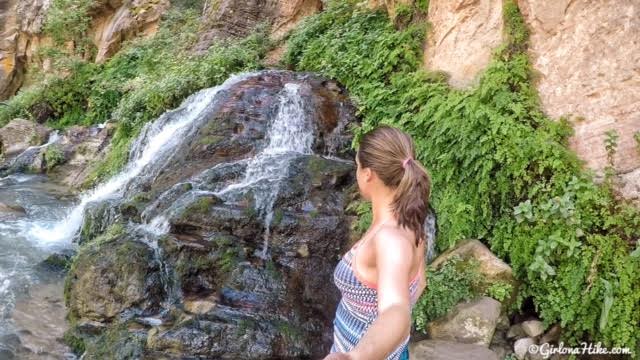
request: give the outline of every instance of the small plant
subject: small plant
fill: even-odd
[[[617,150],[619,136],[616,130],[612,129],[605,132],[605,138],[604,143],[607,154],[607,161],[608,165],[604,168],[605,176],[605,182],[609,183],[610,181],[615,175],[614,157]]]
[[[636,143],[636,148],[638,152],[639,156],[640,154],[640,131],[636,131],[634,134],[634,139]]]
[[[503,282],[497,282],[490,285],[486,290],[485,295],[489,296],[501,302],[508,298],[514,288],[511,284]]]
[[[462,301],[469,300],[478,295],[477,289],[481,284],[482,279],[477,270],[479,263],[473,259],[467,260],[463,260],[458,255],[453,256],[437,270],[429,266],[426,273],[427,285],[423,293],[416,304],[412,313],[412,317],[417,329],[425,332],[427,323],[446,314],[457,304]]]
[[[58,146],[54,145],[49,145],[44,154],[44,158],[46,165],[47,172],[56,166],[65,163],[65,157],[63,152]]]

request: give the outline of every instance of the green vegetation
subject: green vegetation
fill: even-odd
[[[47,170],[50,170],[56,166],[61,164],[65,162],[65,157],[63,152],[58,146],[54,145],[49,145],[45,151],[44,156],[45,161]]]
[[[289,68],[319,72],[344,84],[350,91],[364,124],[350,129],[355,134],[352,146],[356,148],[362,134],[384,123],[406,130],[416,142],[418,159],[429,169],[433,183],[431,203],[439,218],[437,247],[442,252],[464,239],[479,238],[513,267],[515,276],[523,282],[512,311],[530,296],[546,325],[557,321],[564,329],[562,341],[573,345],[583,339],[603,342],[606,347],[625,346],[637,349],[640,339],[640,244],[640,211],[616,197],[609,181],[596,185],[591,172],[583,170],[583,163],[566,146],[573,131],[566,119],[550,120],[540,109],[527,52],[528,33],[514,0],[504,2],[505,43],[494,51],[493,60],[472,90],[454,90],[446,84],[446,74],[422,70],[422,51],[427,25],[413,18],[417,12],[426,13],[429,1],[417,0],[415,7],[399,7],[400,30],[381,12],[355,6],[357,0],[333,0],[323,12],[306,19],[289,39],[284,61]],[[123,50],[102,65],[82,59],[90,50],[83,41],[88,25],[89,0],[54,0],[44,30],[58,43],[74,40],[74,55],[51,47],[42,52],[63,66],[66,75],[40,74],[41,80],[22,90],[0,109],[0,126],[16,117],[44,120],[53,128],[113,122],[117,125],[108,156],[96,165],[87,186],[114,174],[126,163],[130,144],[144,125],[197,90],[220,84],[233,73],[262,68],[261,61],[270,45],[263,29],[240,41],[214,44],[204,55],[193,55],[190,50],[197,40],[199,0],[188,1],[164,15],[159,32],[153,38],[139,38],[123,45]],[[414,313],[414,320],[421,329],[430,320],[443,314],[456,303],[477,293],[477,280],[473,271],[449,264],[436,271],[428,270],[429,284]],[[360,215],[355,228],[362,232],[371,221],[369,204],[356,202],[347,209]],[[504,299],[511,291],[507,284],[497,283],[484,290],[490,296]],[[97,244],[117,238],[124,228],[117,224],[89,244]],[[223,251],[218,266],[230,270],[239,254],[233,251]],[[609,133],[604,144],[612,164],[617,144],[617,134]],[[265,268],[275,276],[279,273],[274,263],[268,262]],[[46,162],[56,163],[60,158],[52,149]],[[71,335],[65,336],[77,349],[84,346]],[[255,216],[255,208],[247,206],[247,216]],[[204,138],[205,145],[216,139]]]
[[[87,35],[91,19],[88,12],[95,3],[93,0],[53,0],[50,7],[47,12],[47,16],[44,25],[43,32],[51,37],[57,45],[62,45],[66,41],[74,41],[77,49],[82,49],[78,53],[83,53],[91,43]]]
[[[475,258],[463,259],[458,255],[454,255],[445,262],[436,270],[431,265],[427,266],[426,276],[427,282],[427,289],[419,299],[413,311],[412,316],[416,329],[426,332],[427,323],[447,314],[459,302],[473,299],[479,296],[488,296],[504,303],[512,293],[512,285],[503,281],[492,282],[484,277],[479,271],[480,264]]]
[[[118,122],[109,154],[95,168],[85,185],[89,186],[116,173],[127,162],[129,146],[144,124],[158,116],[168,109],[177,107],[184,98],[200,89],[220,84],[232,74],[262,68],[261,60],[270,45],[265,34],[266,28],[262,28],[243,40],[229,43],[215,43],[203,55],[193,55],[191,49],[197,40],[198,20],[198,10],[177,7],[164,15],[158,33],[152,38],[139,38],[124,44],[123,49],[103,64],[96,64],[60,52],[58,57],[66,63],[68,75],[48,75],[30,87],[22,89],[0,109],[0,126],[16,117],[33,119],[37,108],[47,107],[52,110],[46,125],[56,128],[63,128],[73,125],[89,125],[113,121]],[[69,33],[60,32],[61,37],[68,39]],[[50,29],[67,26],[50,25]],[[63,0],[74,2],[81,0]]]
[[[524,282],[514,307],[520,306],[525,297],[531,297],[546,326],[558,321],[564,329],[563,342],[575,344],[582,339],[601,341],[607,346],[628,346],[635,349],[640,342],[640,332],[636,331],[640,320],[640,260],[629,255],[640,232],[640,213],[633,206],[616,199],[611,187],[595,185],[592,172],[583,170],[583,164],[566,145],[573,131],[565,119],[551,120],[542,113],[532,79],[532,73],[526,52],[528,35],[515,1],[506,1],[504,7],[505,43],[495,50],[493,60],[475,87],[469,90],[450,89],[441,74],[422,71],[422,46],[426,26],[415,23],[398,32],[383,13],[355,7],[353,1],[333,1],[324,12],[306,19],[289,39],[285,59],[288,66],[296,70],[315,71],[338,80],[348,88],[364,121],[360,128],[354,128],[354,149],[363,133],[383,124],[399,127],[408,132],[416,142],[418,159],[429,169],[433,181],[431,203],[438,216],[439,228],[437,246],[441,252],[466,238],[478,238],[488,244],[494,252],[512,266],[515,276]]]
[[[453,256],[450,260],[446,262],[436,271],[430,266],[427,267],[426,277],[428,290],[423,293],[413,310],[412,317],[417,330],[426,331],[426,327],[427,323],[447,314],[457,303],[471,299],[478,295],[474,289],[479,285],[481,278],[477,271],[478,263],[471,263],[464,261],[458,256]]]

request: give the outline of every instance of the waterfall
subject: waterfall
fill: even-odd
[[[250,189],[257,189],[254,192],[256,207],[265,224],[264,243],[260,257],[266,260],[270,230],[270,226],[273,215],[272,208],[279,191],[281,180],[286,177],[290,160],[294,157],[303,154],[312,154],[313,134],[313,126],[304,108],[304,103],[300,93],[300,84],[286,83],[280,96],[278,112],[271,123],[268,132],[269,144],[253,158],[249,162],[243,178],[239,183],[230,185],[223,189],[215,192],[216,196],[226,200],[232,199],[239,194],[243,194]]]
[[[82,195],[79,202],[68,214],[65,219],[49,227],[37,226],[31,229],[31,236],[42,245],[65,242],[70,242],[81,226],[85,209],[89,203],[102,200],[121,195],[124,188],[135,178],[148,170],[153,164],[168,159],[172,154],[171,150],[186,138],[186,134],[193,123],[200,118],[204,111],[218,92],[245,78],[252,74],[239,74],[231,77],[221,85],[201,90],[187,97],[177,109],[165,113],[154,122],[146,124],[130,150],[129,161],[122,171],[107,181]]]
[[[267,259],[268,244],[270,233],[270,226],[273,215],[272,208],[279,192],[281,181],[286,177],[290,160],[297,156],[304,154],[312,154],[313,134],[313,125],[304,106],[304,101],[300,93],[300,84],[286,83],[279,97],[278,112],[270,123],[267,136],[269,143],[252,158],[248,160],[246,169],[243,177],[238,183],[232,184],[218,191],[193,191],[203,194],[212,194],[226,201],[237,201],[250,190],[254,190],[255,207],[265,226],[265,231],[263,235],[263,250],[257,255],[263,259]],[[169,230],[169,219],[172,208],[155,217],[148,224],[142,225],[146,230],[157,235],[165,233]]]

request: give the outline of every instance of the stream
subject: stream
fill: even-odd
[[[62,275],[51,271],[40,264],[53,253],[63,252],[71,247],[71,243],[54,241],[41,231],[62,220],[68,212],[74,198],[65,188],[51,184],[45,176],[16,174],[0,179],[0,204],[15,208],[15,211],[0,208],[0,359],[74,359],[73,355],[67,353],[68,349],[57,340],[63,333],[66,327],[64,320],[65,311],[62,296]]]

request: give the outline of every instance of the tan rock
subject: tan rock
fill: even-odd
[[[272,37],[277,40],[281,39],[305,17],[316,13],[322,10],[322,2],[318,0],[278,0],[276,14],[272,27]]]
[[[188,312],[194,314],[205,314],[212,310],[216,306],[217,302],[217,298],[215,296],[211,296],[206,298],[200,298],[185,300],[184,303],[184,309]]]
[[[157,29],[161,15],[169,6],[169,0],[134,0],[132,3],[118,1],[108,2],[104,4],[99,8],[93,11],[94,13],[90,34],[94,43],[98,49],[95,62],[101,63],[118,51],[122,42],[127,39],[140,35],[149,36],[155,33]]]
[[[13,205],[7,204],[0,202],[0,215],[5,214],[18,215],[23,216],[21,215],[26,215],[26,212],[24,208],[18,205]]]
[[[57,144],[65,153],[69,154],[68,161],[49,172],[49,177],[53,181],[75,189],[79,188],[85,181],[93,169],[92,166],[98,158],[105,156],[110,140],[114,130],[114,124],[110,123],[104,128],[75,126],[66,130]]]
[[[54,70],[51,66],[51,59],[39,57],[38,52],[43,47],[52,45],[52,40],[41,33],[51,1],[47,0],[27,0],[23,1],[7,0],[0,8],[0,99],[5,99],[13,95],[23,83],[25,70],[33,64],[48,72]],[[95,61],[102,62],[113,54],[119,49],[122,42],[135,36],[149,36],[155,33],[159,24],[160,16],[169,6],[169,0],[135,0],[128,2],[113,0],[97,3],[91,11],[92,20],[88,34],[98,49]],[[64,46],[67,50],[73,50],[75,44],[69,40]]]
[[[501,303],[492,298],[483,296],[470,301],[461,302],[457,305],[446,315],[427,324],[427,332],[431,339],[455,341],[464,343],[480,345],[488,347],[491,342],[501,311]]]
[[[551,117],[569,116],[575,128],[575,134],[570,141],[570,146],[586,161],[586,165],[601,174],[607,163],[607,154],[604,143],[606,131],[615,130],[619,136],[614,165],[625,181],[623,195],[637,198],[640,183],[634,171],[640,167],[640,157],[634,133],[640,131],[640,30],[640,3],[633,0],[573,1],[519,0],[518,4],[530,30],[530,56],[533,66],[539,74],[537,87],[544,110]]]
[[[523,330],[529,337],[533,337],[534,338],[544,333],[544,327],[542,322],[538,320],[527,320],[529,321],[525,321],[520,324]]]
[[[212,0],[208,2],[203,12],[203,27],[208,30],[201,32],[199,41],[194,50],[198,52],[204,52],[217,38],[242,37],[246,36],[256,29],[259,24],[264,22],[271,25],[272,38],[276,41],[280,40],[305,17],[316,13],[321,10],[323,5],[321,0],[277,0],[255,1]]]
[[[14,119],[0,129],[0,143],[1,147],[0,152],[6,155],[13,155],[22,152],[30,146],[36,145],[40,145],[46,142],[50,129],[31,121],[23,119]]]
[[[424,56],[425,67],[430,70],[446,71],[450,76],[449,83],[456,87],[466,87],[475,83],[476,76],[483,71],[491,60],[492,50],[502,43],[503,20],[502,15],[502,0],[429,0],[428,19],[431,25],[431,29],[427,35],[427,44]]]
[[[521,338],[523,339],[518,339],[514,344],[514,351],[516,355],[516,356],[519,360],[523,360],[529,353],[530,346],[535,344],[535,341],[531,338]]]
[[[433,260],[430,265],[436,269],[449,260],[452,256],[459,256],[463,259],[473,258],[479,261],[479,272],[490,282],[502,281],[513,284],[515,281],[511,267],[495,255],[482,243],[478,240],[474,239],[469,239],[458,243],[455,247],[446,251]]]
[[[409,358],[420,360],[500,360],[497,354],[483,346],[471,344],[467,344],[441,340],[425,340],[414,343],[410,343],[409,348]]]
[[[416,0],[369,0],[367,4],[369,8],[373,9],[380,8],[385,8],[387,11],[391,19],[395,19],[397,12],[397,7],[403,5],[410,6],[414,4]]]

